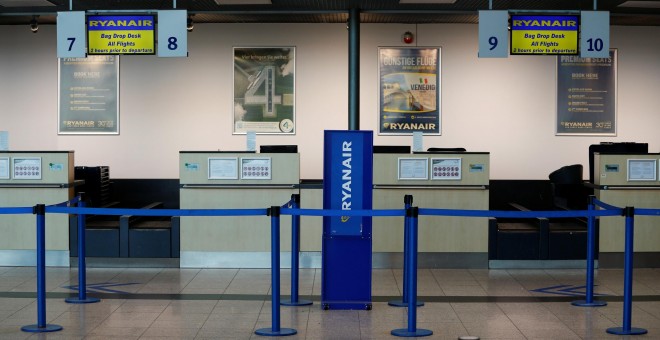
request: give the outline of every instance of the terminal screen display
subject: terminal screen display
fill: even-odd
[[[124,55],[137,54],[155,54],[155,40],[154,36],[155,26],[155,19],[153,15],[139,15],[131,16],[125,15],[119,16],[101,15],[87,16],[88,44],[88,55],[95,55],[122,54]]]
[[[578,55],[579,33],[579,16],[575,15],[511,15],[511,54],[516,55]]]

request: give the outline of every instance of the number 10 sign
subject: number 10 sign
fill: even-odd
[[[507,58],[509,49],[508,46],[508,11],[481,10],[479,13],[479,49],[478,56],[481,58]]]

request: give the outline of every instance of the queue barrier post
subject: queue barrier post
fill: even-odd
[[[45,214],[46,208],[44,204],[39,204],[34,207],[33,212],[36,216],[36,234],[37,238],[36,251],[37,259],[36,263],[37,275],[37,324],[26,325],[21,328],[22,331],[34,333],[51,332],[59,331],[63,329],[63,327],[55,324],[47,324],[46,319],[46,273],[45,268],[46,264],[45,229]]]
[[[404,254],[408,268],[406,280],[408,285],[408,307],[408,316],[407,314],[408,323],[407,328],[395,329],[391,331],[391,335],[402,337],[420,337],[429,336],[433,334],[432,330],[417,328],[416,324],[417,316],[417,261],[418,239],[418,223],[419,211],[418,207],[411,207],[405,211],[410,220],[408,231],[408,252]]]
[[[300,245],[300,215],[292,215],[292,231],[291,254],[291,294],[289,299],[281,301],[281,304],[285,306],[300,306],[313,305],[312,301],[303,299],[299,299],[299,267]],[[300,208],[300,194],[291,194],[291,208],[296,209]]]
[[[263,336],[287,336],[297,334],[296,330],[292,328],[281,328],[280,325],[280,206],[273,206],[268,209],[268,214],[271,218],[271,277],[272,315],[272,324],[270,328],[261,328],[256,330],[255,334]]]
[[[632,311],[632,286],[634,241],[634,207],[627,207],[624,209],[625,223],[625,237],[624,260],[624,291],[623,314],[623,323],[622,327],[613,327],[607,329],[607,333],[618,335],[640,335],[645,334],[649,331],[643,328],[639,328],[631,327]]]
[[[571,304],[575,306],[584,307],[595,307],[606,306],[607,302],[600,300],[593,301],[594,289],[594,272],[595,250],[596,235],[595,228],[595,216],[592,214],[595,209],[595,196],[589,196],[588,209],[590,213],[588,217],[587,232],[587,254],[586,271],[587,269],[586,278],[586,290],[585,299],[573,301]]]
[[[65,303],[80,304],[95,303],[100,302],[100,299],[92,297],[87,297],[86,292],[86,215],[79,213],[77,216],[77,229],[78,237],[77,241],[78,253],[78,297],[70,297],[65,299]],[[81,192],[79,195],[78,207],[84,208],[86,205],[86,194]]]
[[[407,273],[409,269],[405,258],[405,254],[407,254],[407,249],[409,245],[408,239],[409,235],[408,236],[410,225],[410,218],[406,215],[404,218],[404,252],[403,271],[402,298],[399,300],[393,300],[388,302],[388,306],[399,307],[408,307],[408,296]],[[404,207],[407,211],[412,205],[413,201],[413,195],[404,195]],[[423,301],[417,301],[417,307],[425,306]]]

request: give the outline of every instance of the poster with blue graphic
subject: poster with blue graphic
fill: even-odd
[[[557,56],[557,106],[556,135],[565,135],[616,136],[616,121],[617,73],[616,50],[612,49],[608,58],[582,58],[578,56]]]
[[[441,83],[440,78],[441,52],[440,48],[417,47],[419,48],[379,48],[379,135],[410,135],[417,131],[433,135],[441,135]]]

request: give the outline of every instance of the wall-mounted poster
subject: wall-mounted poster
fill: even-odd
[[[58,134],[119,134],[119,55],[100,55],[83,58],[59,58],[58,128]]]
[[[441,135],[441,83],[440,79],[441,49],[436,47],[432,48],[379,48],[379,134],[385,135],[408,134],[418,131],[426,134]]]
[[[557,56],[557,106],[556,135],[585,135],[616,136],[617,67],[617,51],[612,49],[608,58],[582,58],[578,56]]]
[[[295,134],[295,47],[234,47],[234,85],[233,134],[244,134],[251,131],[261,134]]]

